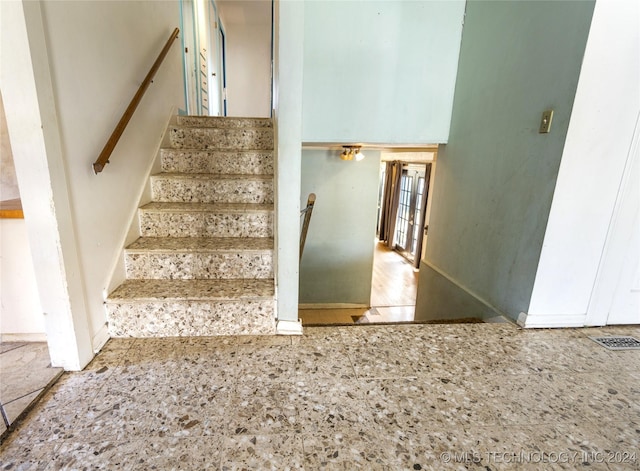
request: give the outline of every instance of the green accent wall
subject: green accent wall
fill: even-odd
[[[339,158],[340,150],[303,150],[302,157],[301,196],[301,208],[305,208],[308,195],[313,192],[317,197],[311,220],[303,256],[300,267],[300,303],[326,303],[369,304],[370,298],[376,223],[380,160],[380,152],[364,149],[365,159],[361,161],[343,161]]]
[[[304,34],[303,142],[431,143],[447,142],[465,5],[464,0],[428,1],[360,1],[305,1]]]
[[[594,6],[594,1],[470,1],[467,5],[454,100],[449,143],[439,151],[426,256],[426,262],[435,267],[457,285],[462,297],[466,289],[512,318],[528,309],[571,113]],[[421,276],[418,289],[417,318],[429,318],[428,276]],[[550,108],[555,110],[551,133],[538,134],[542,111]],[[474,313],[459,313],[462,318]]]

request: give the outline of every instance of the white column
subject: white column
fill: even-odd
[[[275,64],[274,109],[276,141],[276,189],[275,200],[276,222],[276,288],[278,321],[277,330],[279,334],[299,334],[303,331],[298,318],[300,209],[301,167],[302,106],[304,25],[304,2],[289,0],[280,0],[275,3],[275,37],[274,52]]]
[[[40,2],[1,1],[0,6],[0,86],[4,101],[7,122],[35,270],[52,365],[70,370],[81,370],[93,357],[90,330],[87,314],[81,270],[78,258],[63,157],[43,26]]]

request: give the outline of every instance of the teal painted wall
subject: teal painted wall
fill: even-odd
[[[274,7],[275,19],[274,70],[276,87],[274,91],[274,122],[276,138],[275,184],[275,203],[276,219],[275,230],[276,264],[277,313],[279,321],[297,322],[298,316],[299,258],[299,202],[297,197],[300,193],[301,157],[302,72],[303,48],[299,39],[303,36],[304,2],[276,1]]]
[[[468,3],[458,70],[449,143],[439,151],[426,260],[454,281],[514,318],[528,308],[564,144],[594,6],[594,1],[473,1]],[[427,277],[421,277],[418,289],[417,318],[425,317],[429,305]],[[538,129],[542,111],[549,108],[555,109],[551,134],[539,134]]]
[[[339,150],[302,150],[301,207],[305,207],[309,193],[316,193],[317,197],[300,267],[300,303],[342,303],[369,304],[370,298],[376,223],[380,159],[380,151],[364,150],[366,158],[360,162],[339,160]]]
[[[448,137],[465,2],[461,0],[433,1],[309,1],[305,1],[304,33],[303,142],[434,143],[446,142]]]

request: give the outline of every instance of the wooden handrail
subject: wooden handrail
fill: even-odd
[[[304,215],[304,219],[302,228],[301,232],[300,245],[300,251],[299,256],[301,260],[303,253],[307,235],[309,225],[312,213],[315,204],[316,198],[315,193],[311,193],[308,198],[307,205],[305,209],[301,211]]]
[[[93,165],[94,172],[96,175],[102,171],[107,163],[109,163],[109,158],[118,142],[132,116],[146,91],[152,81],[154,76],[162,63],[173,43],[179,33],[179,29],[175,28],[147,75],[122,116],[104,147],[98,158]]]

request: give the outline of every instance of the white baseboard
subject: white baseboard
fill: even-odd
[[[484,323],[513,323],[513,321],[506,317],[501,315],[498,316],[483,318]]]
[[[360,308],[368,309],[370,306],[366,304],[337,303],[336,303],[311,303],[307,304],[299,304],[299,310],[324,309],[362,309]]]
[[[518,325],[523,328],[552,328],[575,327],[585,327],[586,315],[584,314],[572,314],[547,316],[540,315],[536,316],[521,312],[518,317],[517,322]]]
[[[0,335],[0,341],[3,342],[47,342],[47,337],[46,333],[4,333]]]
[[[294,321],[282,320],[278,320],[276,328],[278,335],[303,335],[303,329],[302,325],[301,320]]]
[[[94,353],[98,353],[110,338],[110,334],[109,333],[107,324],[105,323],[94,336],[92,340],[92,344]]]

